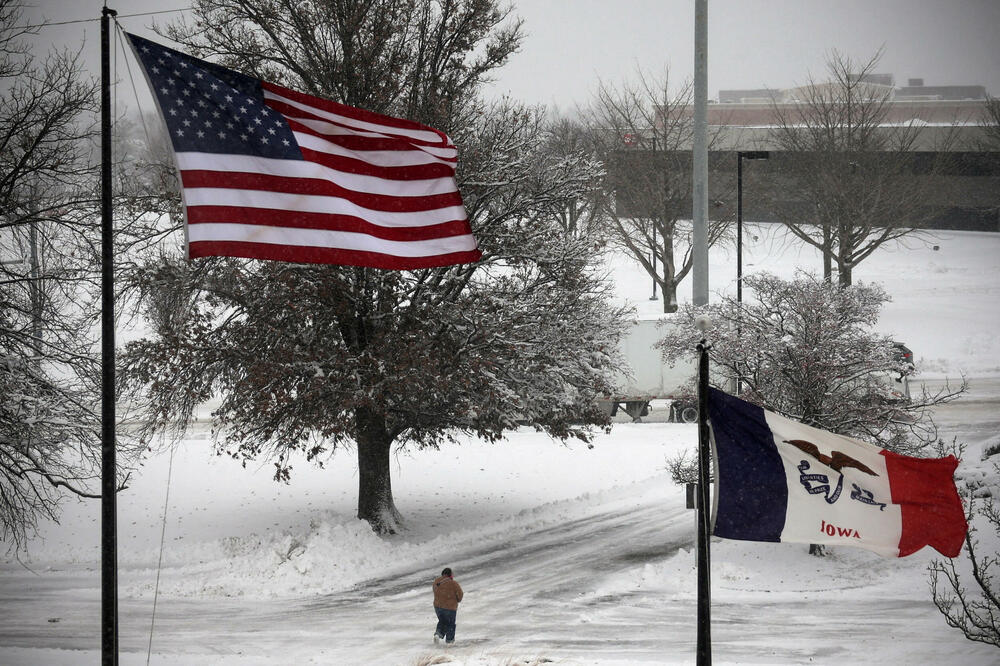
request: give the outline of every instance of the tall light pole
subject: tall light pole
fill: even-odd
[[[742,194],[743,172],[742,163],[744,159],[751,160],[760,160],[769,159],[769,151],[737,151],[737,159],[738,163],[737,174],[737,303],[742,304],[742,248],[743,244],[742,213]]]
[[[692,160],[693,164],[692,211],[693,234],[692,241],[692,268],[693,296],[692,301],[695,306],[707,305],[709,300],[708,227],[707,213],[708,201],[707,130],[707,68],[708,46],[708,0],[695,0],[695,37],[693,96],[693,123]]]

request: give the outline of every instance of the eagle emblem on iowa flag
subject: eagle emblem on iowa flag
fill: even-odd
[[[829,477],[824,474],[806,473],[811,468],[808,460],[802,460],[797,467],[800,473],[800,482],[809,494],[823,494],[827,503],[832,504],[838,500],[842,492],[844,476],[841,470],[845,468],[852,468],[872,476],[879,475],[863,463],[848,455],[834,449],[830,455],[822,454],[816,444],[808,441],[795,439],[782,441],[797,448],[838,473],[838,481],[832,492]],[[878,506],[883,512],[887,504],[876,501],[872,492],[862,488],[857,483],[852,483],[851,499],[873,506]]]
[[[784,440],[784,442],[792,445],[838,472],[845,467],[854,468],[872,476],[878,476],[877,473],[856,459],[839,451],[834,451],[828,456],[820,452],[817,446],[811,442],[795,439],[797,440]]]

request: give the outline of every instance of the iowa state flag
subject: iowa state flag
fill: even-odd
[[[709,418],[715,453],[715,479],[714,534],[723,538],[757,541],[850,545],[870,549],[884,556],[904,557],[929,544],[948,558],[959,555],[968,527],[953,478],[958,461],[955,457],[924,459],[899,455],[858,440],[810,427],[766,410],[715,389],[709,389]]]
[[[189,257],[226,256],[397,269],[417,269],[473,262],[481,258],[456,182],[457,149],[445,133],[413,121],[382,115],[293,91],[187,55],[132,34],[127,35],[149,83],[170,137],[181,179]]]

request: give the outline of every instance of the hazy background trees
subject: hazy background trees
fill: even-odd
[[[594,239],[596,250],[604,250],[613,232],[607,221],[606,214],[609,199],[614,195],[606,189],[606,171],[602,168],[591,172],[593,178],[584,196],[567,201],[562,209],[554,212],[560,225],[566,233],[585,236]],[[577,160],[583,157],[596,161],[600,158],[593,134],[577,118],[551,113],[547,123],[547,153],[559,160]]]
[[[831,279],[834,267],[841,286],[853,283],[853,268],[886,243],[914,233],[933,215],[926,203],[925,182],[914,177],[918,142],[924,129],[918,121],[890,122],[893,87],[872,83],[868,77],[875,72],[882,52],[865,61],[856,61],[835,51],[828,60],[828,82],[810,81],[794,91],[795,99],[771,101],[777,123],[770,133],[771,142],[781,154],[782,186],[791,188],[807,204],[774,211],[795,236],[823,253],[825,279]],[[943,169],[945,156],[938,152],[928,170],[931,175]],[[953,137],[945,137],[936,149],[945,151]]]
[[[0,0],[0,287],[0,529],[3,539],[19,550],[39,519],[58,519],[58,504],[67,494],[94,497],[100,472],[100,361],[97,322],[99,317],[100,237],[97,191],[96,135],[97,85],[81,69],[77,53],[63,49],[38,58],[30,47],[40,28],[26,28],[18,2]]]
[[[570,224],[567,212],[591,196],[602,165],[577,151],[553,152],[544,112],[507,101],[486,103],[478,93],[489,72],[503,64],[521,41],[521,23],[497,2],[478,0],[301,3],[283,0],[201,0],[195,3],[192,24],[172,24],[165,32],[192,53],[260,77],[349,104],[418,120],[448,132],[459,148],[459,183],[483,258],[478,264],[408,272],[214,258],[188,263],[175,254],[151,263],[135,283],[148,300],[154,335],[130,345],[125,355],[131,387],[145,391],[150,429],[191,422],[194,406],[214,395],[220,400],[213,416],[225,439],[217,446],[242,460],[273,459],[277,478],[286,480],[297,455],[320,461],[332,447],[356,446],[359,469],[358,515],[379,532],[394,532],[401,525],[391,488],[390,453],[401,445],[438,446],[463,431],[493,440],[523,421],[560,438],[588,435],[588,425],[608,422],[593,398],[610,391],[621,317],[609,304],[597,262],[600,246],[586,225]]]
[[[608,228],[611,246],[636,260],[657,284],[662,292],[664,312],[676,312],[678,305],[676,289],[692,268],[691,240],[692,228],[692,177],[691,148],[693,136],[692,87],[688,80],[673,88],[667,71],[657,78],[638,71],[636,81],[620,84],[601,82],[582,117],[594,149],[605,165],[603,212]],[[712,246],[723,237],[728,227],[727,220],[709,220],[708,243]],[[710,138],[710,149],[715,142],[714,133]]]
[[[987,150],[1000,151],[1000,98],[992,97],[988,96],[984,110],[982,121],[984,129],[984,135],[983,148]]]

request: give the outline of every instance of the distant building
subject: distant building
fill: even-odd
[[[936,86],[925,86],[922,78],[908,79],[908,85],[897,89],[894,97],[894,101],[919,100],[943,100],[947,101],[964,100],[985,100],[987,96],[985,87],[981,85],[958,85]]]
[[[725,104],[734,103],[769,103],[781,91],[764,88],[765,89],[741,90],[719,90],[719,103]]]
[[[896,87],[894,75],[885,73],[869,73],[856,79],[870,85],[877,92],[890,91],[893,102],[912,101],[941,101],[984,100],[988,97],[984,85],[948,85],[926,86],[923,78],[908,78],[906,86]],[[786,102],[792,101],[801,95],[801,91],[829,84],[816,84],[812,86],[803,86],[786,89],[757,89],[719,90],[718,100],[719,104],[732,104],[769,103],[773,101]]]
[[[858,80],[865,84],[874,96],[881,96],[888,92],[892,103],[886,120],[891,123],[904,123],[914,120],[927,124],[960,125],[977,124],[982,116],[987,96],[985,87],[981,85],[959,85],[925,86],[923,78],[909,78],[906,86],[896,88],[893,74],[872,73],[861,76]],[[719,90],[719,103],[708,107],[708,124],[721,127],[768,127],[775,123],[775,106],[791,108],[818,90],[834,85],[830,83],[817,83],[811,85],[782,89]]]
[[[886,126],[915,125],[922,127],[912,150],[912,177],[927,184],[923,202],[938,212],[928,224],[929,228],[1000,231],[1000,151],[985,142],[987,92],[984,86],[974,85],[925,86],[923,79],[909,79],[906,86],[896,87],[892,74],[870,74],[858,79],[879,99],[888,92],[891,100],[884,122]],[[778,123],[779,111],[792,111],[810,97],[833,83],[817,83],[812,86],[778,89],[719,90],[719,101],[707,108],[710,142],[709,169],[709,195],[720,215],[733,208],[733,187],[738,151],[771,150],[771,160],[756,162],[750,172],[773,186],[748,188],[744,200],[744,219],[773,222],[775,206],[786,209],[809,204],[784,185],[782,173],[788,158],[773,141],[773,129]],[[657,155],[641,137],[624,150],[614,169],[626,173],[646,168]],[[948,155],[946,168],[932,167],[944,153]],[[640,208],[650,203],[636,201],[633,205]]]
[[[908,79],[905,86],[896,87],[895,78],[892,74],[866,74],[857,79],[871,87],[872,92],[878,95],[888,92],[893,103],[911,102],[986,102],[986,86],[970,85],[926,86],[921,78]],[[818,83],[811,85],[785,89],[769,88],[753,88],[745,90],[719,90],[719,104],[726,106],[736,104],[769,104],[773,102],[788,104],[793,104],[802,99],[805,92],[832,85],[828,83]],[[941,122],[936,119],[920,118],[929,122]],[[950,111],[950,107],[939,106]],[[942,113],[935,113],[939,118]]]

